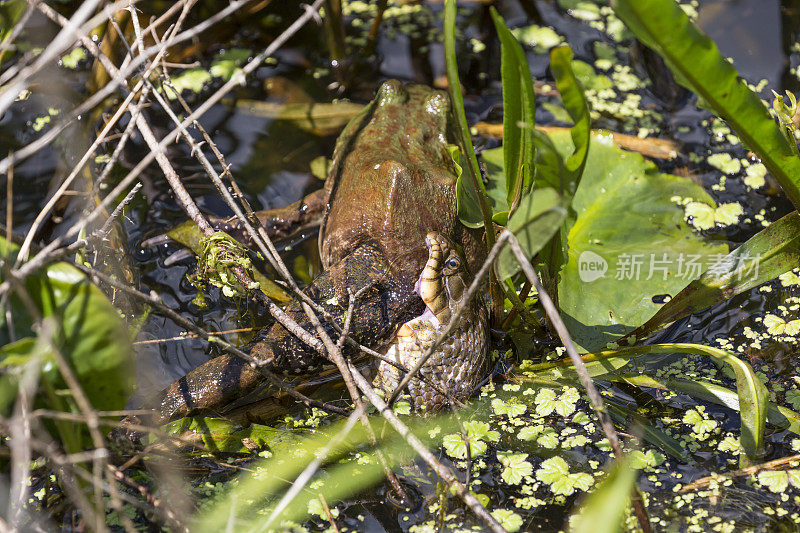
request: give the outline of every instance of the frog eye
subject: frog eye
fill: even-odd
[[[460,259],[455,256],[451,256],[453,257],[448,258],[445,264],[448,268],[452,269],[456,269],[460,267],[461,263]]]

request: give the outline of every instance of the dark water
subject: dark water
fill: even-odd
[[[220,104],[200,120],[217,144],[255,209],[288,205],[322,184],[309,172],[309,164],[316,156],[330,156],[335,138],[316,136],[284,122],[260,117]],[[360,102],[368,101],[381,80],[392,77],[431,85],[443,75],[442,47],[437,42],[420,44],[423,38],[385,31],[378,44],[378,63],[357,62],[358,73],[342,95],[328,89],[337,80],[330,72],[314,77],[314,68],[326,66],[314,29],[308,30],[277,55],[278,65],[261,67],[238,96],[279,102],[282,96],[265,92],[263,82],[277,78],[287,78],[321,101],[344,96]],[[167,266],[165,260],[179,248],[173,244],[143,250],[141,241],[165,232],[184,219],[158,169],[153,167],[141,178],[145,188],[124,220],[127,242],[140,290],[157,292],[167,306],[190,316],[208,330],[224,330],[265,324],[265,317],[242,317],[235,303],[211,292],[211,307],[201,312],[190,303],[195,294],[185,278],[195,263],[189,258]],[[797,90],[799,80],[790,70],[800,65],[800,56],[791,50],[800,13],[792,1],[701,1],[697,9],[699,25],[717,42],[723,54],[733,57],[741,74],[752,83],[768,79],[768,88]],[[662,171],[675,172],[687,166],[719,202],[740,201],[748,217],[763,210],[768,220],[776,220],[792,208],[782,195],[753,193],[738,180],[729,179],[725,191],[711,191],[720,174],[705,163],[690,162],[689,153],[705,155],[708,148],[746,157],[746,149],[715,139],[703,123],[711,115],[695,107],[693,97],[673,93],[669,82],[661,83],[656,67],[652,87],[641,90],[642,107],[658,111],[665,116],[656,135],[682,142],[682,155],[677,160],[658,163]],[[469,120],[499,121],[502,116],[498,51],[488,14],[480,4],[467,4],[460,23],[466,37],[485,41],[486,51],[459,56]],[[754,290],[677,323],[659,335],[656,341],[710,343],[719,337],[740,337],[744,327],[798,291],[772,282],[773,292]],[[24,232],[44,204],[43,194],[53,178],[80,155],[80,137],[91,117],[85,117],[63,139],[14,168],[14,230]],[[52,88],[17,104],[0,119],[0,155],[37,137],[30,124],[51,107],[69,107],[82,97],[85,73],[60,71],[57,79],[42,78],[39,83]],[[202,341],[184,341],[139,345],[138,350],[139,398],[159,389],[216,354]],[[504,1],[497,3],[510,28],[540,23],[554,27],[575,50],[576,58],[591,64],[595,59],[595,41],[611,42],[606,34],[568,15],[565,9],[553,2],[534,2],[535,9],[525,9],[522,3]],[[227,209],[186,147],[173,146],[169,155],[201,209],[213,214],[228,215]],[[393,529],[402,518],[367,498],[347,506],[346,516],[367,515],[368,530]],[[796,367],[795,346],[775,344],[752,357],[776,379],[783,370]],[[155,314],[145,322],[137,340],[162,339],[178,336],[182,328]],[[291,268],[313,275],[314,238],[304,243],[296,243],[288,256]],[[762,227],[755,221],[712,232],[711,236],[739,245]],[[696,465],[672,465],[692,476],[725,467],[710,451],[695,454]],[[267,42],[268,33],[255,24],[246,24],[230,45],[245,46]],[[551,80],[548,56],[527,50],[531,71],[537,80]],[[738,416],[728,409],[705,403],[708,412],[728,430],[738,432]],[[786,434],[772,434],[769,459],[791,454]],[[138,137],[122,160],[122,167],[132,167],[147,149]],[[148,112],[157,134],[163,133],[169,122],[155,107]],[[540,528],[558,527],[564,516],[555,510],[552,517],[541,516]],[[34,21],[35,32],[44,43],[53,27],[42,21]],[[602,116],[595,124],[619,131],[625,126],[619,121]],[[58,235],[71,220],[67,210],[63,225],[47,225],[44,235]],[[635,71],[647,75],[647,61],[630,60]],[[213,84],[203,94],[190,96],[191,105],[214,89]],[[478,146],[493,147],[498,142],[477,140]],[[617,59],[625,65],[630,57],[622,50]],[[205,62],[218,47],[211,47],[200,59]],[[538,118],[546,123],[550,114],[542,110]],[[441,5],[431,4],[432,15],[440,13]],[[433,18],[431,29],[441,23]]]

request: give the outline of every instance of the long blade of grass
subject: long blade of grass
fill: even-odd
[[[492,213],[486,195],[486,191],[480,176],[478,164],[465,114],[455,50],[455,32],[456,4],[455,0],[446,0],[444,14],[444,39],[445,57],[447,76],[453,111],[456,121],[463,151],[467,162],[466,169],[459,178],[456,185],[456,195],[462,197],[469,194],[468,187],[476,197],[481,212],[482,224],[469,224],[471,228],[482,225],[486,228],[487,244],[490,248],[496,242],[492,224]],[[466,174],[468,184],[462,183]]]
[[[552,49],[550,54],[551,68],[565,107],[574,123],[570,130],[571,135],[575,149],[572,155],[565,161],[565,165],[570,174],[569,190],[572,195],[576,189],[585,166],[588,155],[591,129],[589,107],[584,95],[583,89],[572,69],[573,51],[567,44]]]
[[[739,78],[737,70],[719,51],[716,45],[694,24],[674,0],[611,0],[617,15],[637,37],[661,55],[672,70],[677,80],[699,95],[710,109],[728,123],[747,147],[754,151],[780,184],[795,207],[800,207],[800,158],[795,156],[793,149],[763,104],[761,98]]]
[[[629,504],[632,491],[638,475],[638,470],[632,467],[629,454],[622,463],[616,463],[608,475],[591,493],[585,502],[578,507],[578,514],[570,531],[574,533],[614,533],[622,530],[624,513]]]
[[[728,365],[735,374],[741,422],[741,433],[740,440],[743,448],[749,458],[757,458],[763,456],[764,448],[764,434],[768,409],[768,391],[749,364],[727,351],[697,344],[685,343],[666,343],[651,345],[628,347],[589,354],[583,358],[585,362],[598,361],[609,358],[616,360],[652,354],[677,353],[696,354],[710,356]],[[569,366],[572,362],[566,358],[547,365],[539,365],[538,371],[547,371],[552,368]]]
[[[533,181],[535,150],[533,135],[535,124],[535,96],[532,79],[525,54],[519,42],[513,35],[495,9],[491,8],[491,15],[501,43],[501,73],[503,92],[503,145],[506,174],[506,189],[508,206],[512,206],[511,211],[518,205],[523,191],[530,187]]]

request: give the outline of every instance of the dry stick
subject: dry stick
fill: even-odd
[[[207,111],[226,94],[236,86],[248,74],[255,70],[265,58],[271,55],[309,20],[313,17],[322,0],[316,0],[314,4],[279,36],[262,52],[256,56],[235,75],[211,96],[182,122],[182,126],[188,126]],[[104,212],[115,198],[122,194],[141,173],[155,159],[155,153],[149,152],[120,182],[83,221],[83,225],[90,224]],[[45,264],[54,250],[76,235],[80,230],[81,225],[76,225],[63,235],[56,238],[47,245],[34,257],[13,272],[22,279]],[[161,50],[174,43],[180,42],[206,28],[213,19],[222,18],[221,15],[241,6],[249,0],[232,1],[227,8],[192,29],[181,33],[174,37],[171,43],[166,43],[148,48],[147,53],[154,49]],[[38,149],[52,141],[52,137],[41,143],[34,142],[15,154],[25,153],[25,157],[31,155],[31,149]],[[175,128],[160,141],[159,146],[163,148],[172,143],[180,133]],[[11,157],[0,161],[0,175],[5,172],[15,158]],[[126,69],[119,71],[124,76],[145,59],[139,56]],[[110,87],[115,86],[117,82],[113,80],[86,102],[101,94]],[[0,286],[0,294],[4,293],[11,287],[7,279]],[[270,313],[279,308],[272,304]],[[57,134],[55,127],[49,133]],[[93,107],[97,102],[96,100],[89,108]]]
[[[617,462],[621,463],[623,459],[623,452],[617,434],[609,417],[603,401],[593,382],[555,305],[541,284],[538,275],[533,268],[515,236],[509,230],[504,230],[503,235],[508,242],[527,279],[535,288],[539,296],[539,300],[542,305],[567,352],[600,422],[602,428],[609,442]],[[647,533],[652,531],[648,516],[638,492],[634,486],[632,497],[632,503],[641,527]]]
[[[122,213],[125,207],[131,203],[134,197],[141,188],[142,186],[141,182],[136,184],[121,202],[116,207],[99,231],[97,235],[101,238],[105,238],[109,234],[113,223]]]
[[[756,465],[751,466],[721,475],[717,474],[701,478],[683,487],[678,491],[680,494],[706,487],[716,480],[721,482],[736,477],[754,475],[762,471],[766,471],[775,470],[784,467],[789,466],[793,463],[800,462],[800,454],[780,458]]]
[[[37,389],[42,360],[42,354],[32,357],[25,366],[22,376],[19,382],[18,399],[15,406],[15,413],[9,422],[9,447],[11,451],[11,488],[9,496],[7,513],[11,527],[22,529],[25,505],[29,496],[29,482],[31,459],[31,423],[30,410],[33,397]],[[42,328],[52,328],[52,323],[48,322]]]
[[[14,169],[13,164],[9,169],[7,175],[6,222],[6,246],[10,247],[13,235],[13,197]],[[0,299],[0,308],[5,309],[6,327],[9,333],[9,342],[16,342],[14,321],[11,310],[11,306],[8,303],[10,293],[4,293]],[[11,268],[10,264],[6,259],[2,263],[2,270],[7,275]],[[4,252],[10,256],[10,248]]]
[[[260,526],[261,530],[267,530],[285,509],[288,505],[301,491],[307,484],[334,448],[340,444],[349,434],[356,422],[360,420],[365,414],[363,408],[363,404],[354,410],[349,416],[345,425],[320,451],[315,454],[316,456],[297,477],[290,488],[276,505],[267,520]]]
[[[363,409],[363,403],[350,371],[341,351],[323,328],[316,314],[311,307],[303,302],[302,307],[315,328],[318,336],[321,338],[327,352],[327,356],[335,363],[341,373],[347,389],[353,401],[355,409],[361,412],[360,420],[373,446],[377,446],[377,439],[373,429]],[[405,491],[389,465],[382,451],[376,447],[376,453],[387,478],[395,492],[404,503],[410,502]]]
[[[456,493],[474,513],[478,517],[484,521],[493,532],[500,533],[506,531],[478,500],[472,495],[467,487],[459,481],[453,472],[434,457],[434,456],[403,422],[399,420],[387,403],[377,394],[369,383],[353,364],[349,363],[350,370],[357,385],[366,397],[392,426],[435,472],[443,481],[454,488]]]
[[[318,496],[329,521],[334,530],[334,533],[339,533],[339,529],[333,517],[326,500],[322,492],[319,492]]]
[[[65,118],[50,127],[47,133],[0,161],[0,175],[6,172],[9,166],[16,161],[20,161],[37,153],[56,139],[64,129],[78,117],[105,100],[118,86],[117,81],[112,81],[86,99],[72,110]],[[168,47],[191,39],[252,0],[233,0],[224,9],[188,30],[182,32],[174,36],[170,42],[152,46],[147,48],[144,55],[138,57],[120,71],[123,77],[130,75],[140,67],[149,57],[162,52]],[[110,6],[113,11],[121,9],[128,5],[128,0],[121,0]],[[102,21],[103,17],[94,17],[89,24],[83,25],[90,30]],[[141,79],[131,91],[136,92],[142,87]],[[147,159],[148,164],[153,159]],[[227,87],[226,92],[231,89]],[[221,94],[217,100],[222,98]],[[80,34],[85,34],[87,30]],[[203,112],[207,111],[206,107]]]

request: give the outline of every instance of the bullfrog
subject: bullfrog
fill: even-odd
[[[475,273],[487,254],[479,232],[465,227],[458,222],[455,196],[456,170],[448,148],[452,125],[449,95],[422,85],[404,85],[395,79],[382,83],[374,100],[349,122],[336,142],[330,171],[322,189],[287,207],[257,214],[260,221],[274,236],[319,222],[319,248],[323,271],[303,291],[333,316],[341,327],[350,297],[366,286],[355,306],[350,332],[356,341],[380,352],[389,349],[399,327],[425,312],[426,304],[414,288],[429,258],[426,237],[433,232],[462,248],[465,268]],[[263,380],[261,373],[236,356],[222,355],[192,370],[163,391],[150,406],[156,410],[156,422],[165,422],[199,410],[217,409],[255,389]],[[269,370],[287,375],[313,374],[328,362],[278,322],[260,331],[246,349]],[[306,331],[316,331],[297,302],[287,306],[286,311]],[[217,221],[217,226],[248,243],[236,221]],[[322,321],[331,337],[338,338],[338,330]]]
[[[462,400],[470,394],[480,382],[485,370],[488,334],[488,318],[486,308],[479,297],[466,302],[469,274],[455,247],[441,234],[432,231],[426,238],[429,257],[416,285],[416,291],[426,305],[425,313],[402,325],[385,355],[409,369],[413,369],[445,329],[461,307],[465,306],[454,331],[447,335],[420,369],[420,373],[428,379],[413,378],[409,383],[409,392],[416,410],[433,412],[447,405],[449,399],[431,386],[430,382],[436,383],[454,399]],[[379,366],[374,384],[389,395],[395,390],[401,379],[402,373],[397,367],[382,361]]]

